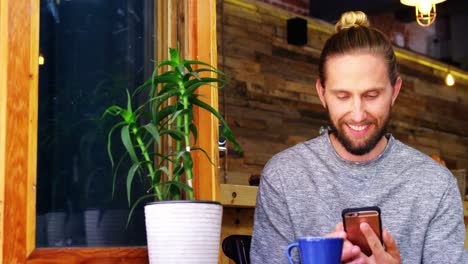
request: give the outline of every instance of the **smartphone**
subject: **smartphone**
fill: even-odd
[[[359,246],[362,252],[368,256],[372,255],[372,252],[364,235],[360,229],[360,223],[364,222],[368,223],[383,245],[382,235],[381,214],[380,208],[376,206],[371,207],[351,208],[343,209],[342,214],[344,229],[347,234],[348,240],[355,245]]]

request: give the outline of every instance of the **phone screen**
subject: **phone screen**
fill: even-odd
[[[368,256],[372,255],[372,252],[363,233],[361,232],[360,228],[360,224],[364,222],[368,223],[371,227],[377,236],[382,243],[380,211],[379,207],[367,207],[363,208],[352,208],[344,209],[342,213],[344,229],[347,234],[349,241],[355,245],[359,246],[362,252]]]

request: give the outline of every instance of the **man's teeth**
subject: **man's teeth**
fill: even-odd
[[[356,131],[360,131],[364,130],[367,126],[359,126],[349,125],[349,127]]]

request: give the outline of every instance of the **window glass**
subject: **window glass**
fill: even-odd
[[[99,119],[106,107],[114,104],[125,105],[127,88],[131,91],[151,75],[154,58],[154,11],[153,0],[41,0],[40,27],[40,51],[45,63],[40,66],[37,185],[36,247],[60,247],[134,246],[146,244],[142,205],[138,208],[127,227],[129,208],[125,191],[124,170],[118,172],[115,192],[113,196],[113,173],[107,153],[107,134],[115,120]],[[124,147],[116,144],[112,151],[123,153]],[[114,136],[119,137],[121,132],[117,131]]]

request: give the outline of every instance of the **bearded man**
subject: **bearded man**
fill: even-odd
[[[295,241],[300,237],[311,236],[315,237],[330,236],[344,238],[342,263],[468,263],[467,253],[464,247],[465,231],[463,209],[455,177],[446,169],[426,155],[402,143],[386,132],[391,110],[398,96],[402,83],[397,71],[396,58],[391,44],[381,32],[369,26],[366,15],[361,12],[346,12],[336,26],[337,32],[328,39],[321,54],[316,90],[324,108],[329,113],[330,129],[318,137],[296,145],[277,154],[266,165],[262,173],[255,212],[254,229],[250,256],[252,264],[279,263],[289,263],[284,253],[288,244]],[[382,212],[383,246],[368,224],[361,224],[360,228],[369,243],[372,254],[368,256],[357,246],[350,242],[341,222],[341,213],[344,208],[379,206]]]

